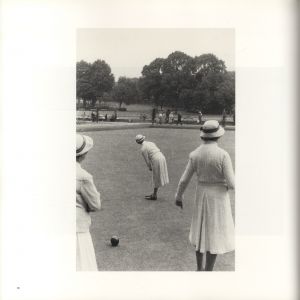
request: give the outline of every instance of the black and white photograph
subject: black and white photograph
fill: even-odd
[[[77,127],[76,150],[76,201],[77,271],[235,271],[235,261],[234,205],[235,111],[234,29],[77,29],[76,95],[77,100],[76,121]]]
[[[299,298],[299,223],[297,158],[298,114],[297,31],[299,5],[296,0],[75,0],[2,0],[0,4],[0,116],[0,215],[0,299],[7,300],[156,300],[208,299],[213,300],[295,300]]]

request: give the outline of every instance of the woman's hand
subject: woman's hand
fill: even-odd
[[[175,203],[175,205],[181,207],[179,208],[183,209],[183,204],[181,200],[176,200]]]

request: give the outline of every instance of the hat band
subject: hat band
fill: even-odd
[[[82,146],[78,149],[76,149],[76,154],[80,153],[85,147],[86,145],[86,141],[84,136],[82,136],[83,138],[83,142]]]
[[[141,136],[141,137],[135,140],[138,142],[145,140],[145,136]]]
[[[205,133],[213,133],[218,131],[220,127],[221,126],[216,127],[218,128],[206,129],[202,127],[202,131]]]

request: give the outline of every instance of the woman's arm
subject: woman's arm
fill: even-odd
[[[223,169],[223,173],[228,187],[230,189],[234,189],[235,187],[235,178],[233,169],[232,164],[230,157],[228,153],[226,153],[223,160],[223,166],[222,164]]]
[[[181,202],[183,198],[183,194],[189,183],[193,175],[194,171],[191,158],[190,158],[187,165],[185,170],[179,182],[176,193],[175,198],[176,202]]]
[[[142,155],[149,169],[151,169],[151,164],[148,156],[148,152],[147,149],[143,149],[142,151]]]
[[[85,179],[82,184],[81,188],[81,192],[80,190],[83,199],[86,203],[89,209],[89,211],[93,211],[100,210],[101,208],[101,203],[100,194],[97,190],[94,184],[92,177],[91,178]]]

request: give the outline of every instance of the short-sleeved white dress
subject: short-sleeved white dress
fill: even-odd
[[[234,172],[229,154],[224,150],[220,148],[216,142],[211,141],[207,141],[190,154],[188,163],[178,185],[176,196],[176,200],[182,200],[184,192],[188,184],[194,173],[197,173],[197,185],[194,203],[194,207],[189,237],[190,243],[195,247],[196,251],[203,253],[208,251],[213,254],[222,254],[228,252],[233,251],[235,247],[234,224],[232,214],[228,189],[234,188]]]
[[[85,170],[81,168],[80,164],[76,161],[76,235],[77,239],[76,260],[76,271],[97,271],[97,264],[95,252],[91,235],[89,230],[91,225],[91,221],[90,212],[99,210],[101,207],[101,203],[100,194],[97,190],[94,184],[92,175],[91,175]]]
[[[141,151],[146,163],[149,168],[151,167],[152,169],[152,174],[153,184],[155,188],[158,188],[163,186],[169,183],[169,181],[167,165],[165,157],[155,143],[147,141],[144,141],[141,148]]]

